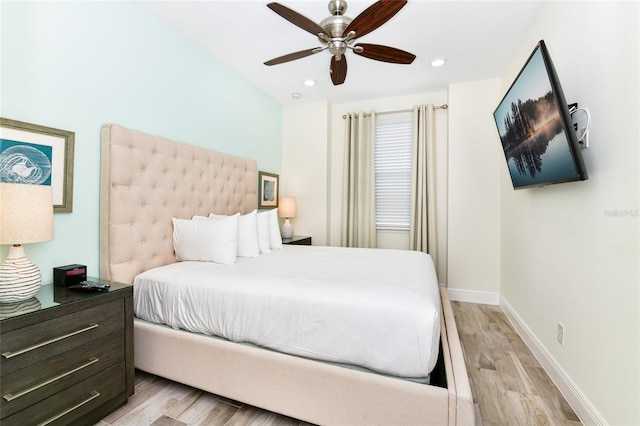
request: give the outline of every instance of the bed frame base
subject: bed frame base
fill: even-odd
[[[327,425],[365,425],[474,424],[473,403],[463,360],[457,339],[452,351],[449,339],[457,333],[446,290],[442,288],[443,312],[442,352],[447,379],[447,388],[430,386],[354,370],[249,346],[153,324],[140,320],[134,321],[135,365],[138,369],[226,397],[312,423]],[[463,374],[463,379],[456,387],[456,374]]]

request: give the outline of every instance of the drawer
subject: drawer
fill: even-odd
[[[87,343],[124,329],[124,303],[122,299],[111,302],[11,331],[3,334],[0,343],[0,368],[2,376],[6,375],[83,345]]]
[[[95,374],[124,360],[124,330],[87,344],[65,353],[4,376],[0,385],[0,415],[4,418],[90,377]]]
[[[125,364],[121,362],[79,383],[35,404],[30,407],[2,420],[2,426],[47,424],[51,425],[67,425],[86,415],[108,401],[125,392]]]

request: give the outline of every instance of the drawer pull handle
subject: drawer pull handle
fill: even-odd
[[[88,362],[84,364],[66,372],[52,378],[43,382],[37,384],[31,387],[19,392],[14,394],[10,393],[3,396],[6,401],[11,401],[30,393],[49,384],[61,379],[85,368],[98,362],[99,362],[99,358],[93,357],[89,358]]]
[[[82,329],[69,333],[65,335],[54,338],[14,352],[6,352],[2,353],[2,356],[7,359],[26,353],[39,348],[73,336],[96,328],[100,325],[92,323],[86,327]]]
[[[90,392],[90,397],[83,401],[71,407],[51,418],[39,424],[38,426],[44,426],[49,424],[71,412],[77,409],[95,399],[99,397],[100,393],[96,391]]]

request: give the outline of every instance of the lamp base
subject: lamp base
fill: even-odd
[[[286,219],[282,228],[282,238],[288,239],[293,237],[294,233],[293,227],[290,222],[288,217]]]
[[[8,257],[0,266],[0,303],[14,303],[29,299],[37,293],[41,286],[41,280],[42,276],[38,267],[27,258],[21,245],[15,245],[10,248]]]

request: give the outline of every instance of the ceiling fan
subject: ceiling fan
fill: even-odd
[[[278,3],[272,3],[266,4],[269,8],[282,17],[300,28],[318,37],[323,46],[287,54],[270,60],[263,64],[270,66],[283,63],[302,58],[326,50],[332,55],[330,66],[330,76],[334,85],[339,85],[344,83],[347,73],[346,51],[350,49],[356,54],[367,58],[390,63],[409,64],[413,62],[416,56],[408,52],[396,48],[375,44],[361,43],[353,44],[355,39],[363,36],[373,31],[391,19],[408,2],[404,0],[379,0],[353,19],[344,15],[347,8],[347,2],[343,0],[331,0],[328,6],[331,16],[317,24],[304,16]]]

